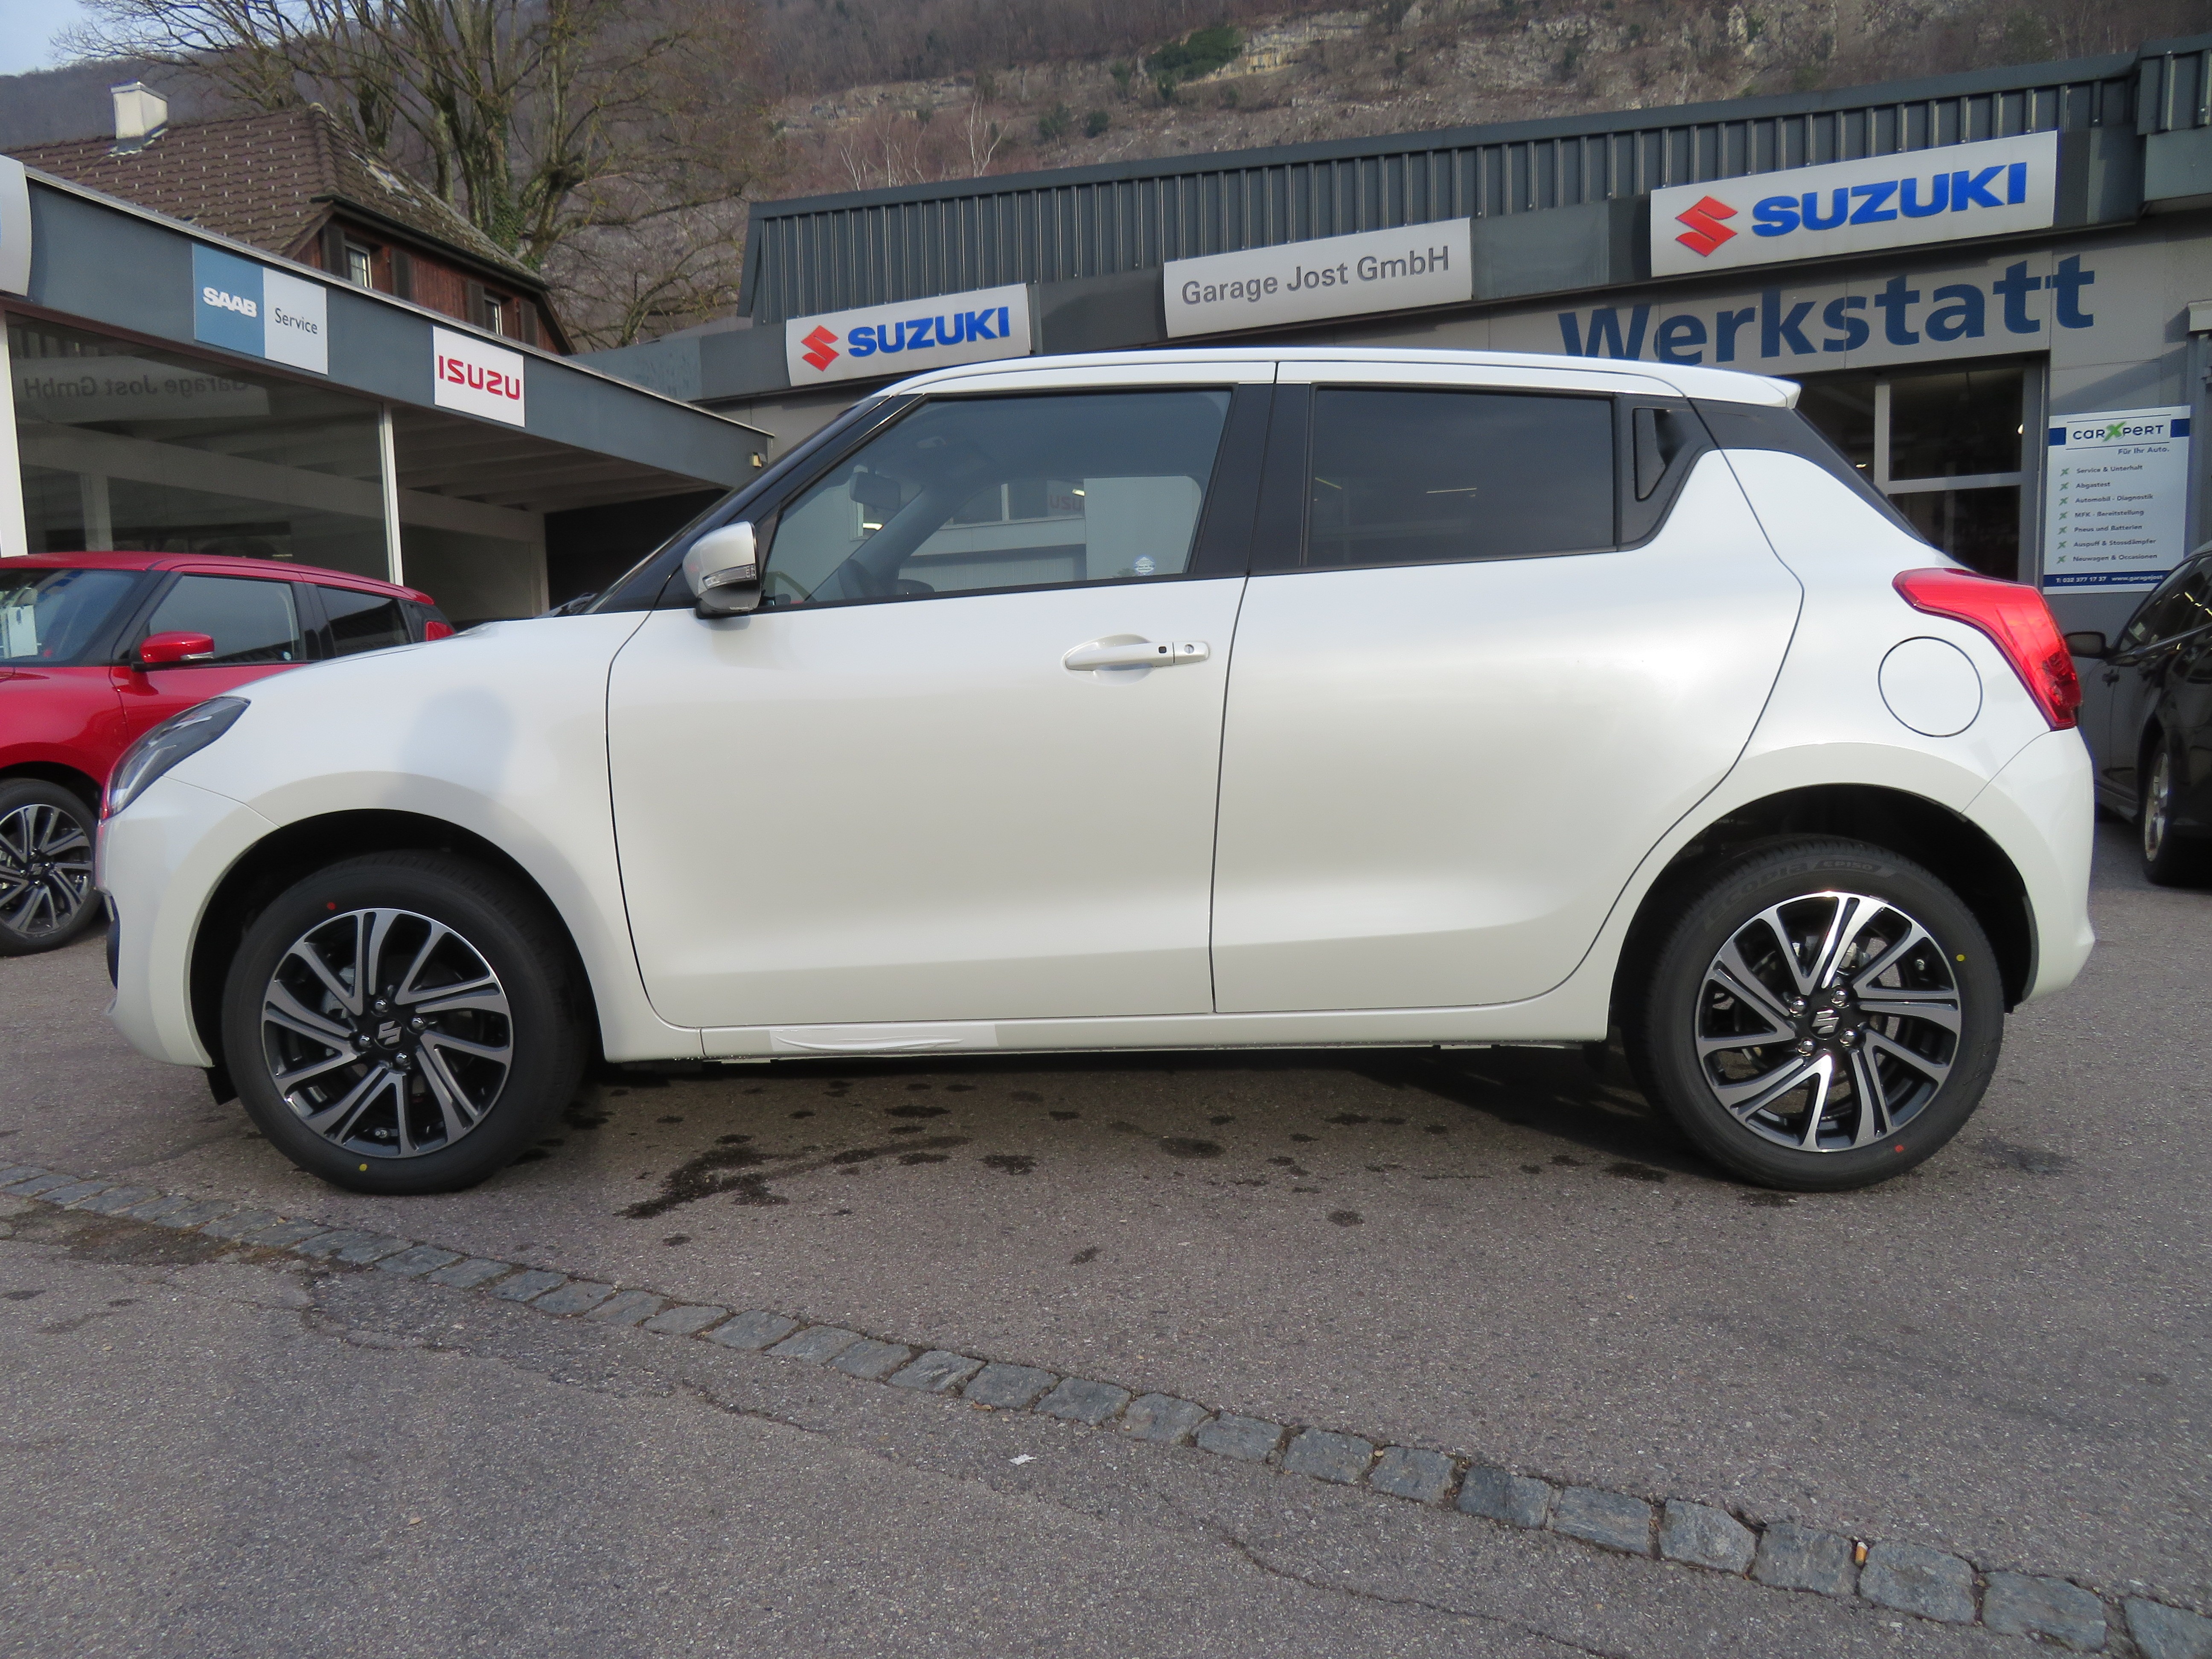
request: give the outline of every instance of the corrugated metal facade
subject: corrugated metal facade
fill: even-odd
[[[1172,259],[1438,220],[1525,212],[1641,195],[1657,188],[2040,131],[2131,126],[2148,132],[2206,124],[2212,38],[2197,38],[2119,56],[1825,93],[1091,167],[757,204],[753,211],[742,307],[758,322],[1018,282],[1056,282],[1156,267]]]

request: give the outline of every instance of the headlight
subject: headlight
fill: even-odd
[[[212,743],[228,730],[249,705],[248,699],[219,696],[171,718],[144,733],[123,754],[107,784],[103,816],[112,817],[125,809],[145,788],[179,762]]]

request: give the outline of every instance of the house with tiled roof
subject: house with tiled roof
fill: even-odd
[[[571,349],[550,303],[544,279],[499,247],[447,202],[382,158],[321,106],[170,125],[165,101],[140,83],[115,88],[116,136],[17,149],[13,154],[29,167],[497,332],[561,353]]]

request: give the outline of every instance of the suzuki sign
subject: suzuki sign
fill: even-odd
[[[2056,217],[2058,139],[2054,131],[1805,167],[1657,191],[1651,195],[1651,265],[1654,276],[1668,276],[2049,228]]]
[[[1028,289],[1019,284],[786,320],[787,370],[792,386],[867,377],[902,376],[954,365],[1031,355],[1032,346]]]

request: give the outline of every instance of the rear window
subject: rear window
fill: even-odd
[[[138,572],[82,568],[34,569],[0,575],[0,662],[60,664],[73,661],[95,642],[139,580]]]
[[[403,600],[339,587],[321,587],[319,592],[330,634],[332,655],[343,656],[410,642],[410,634]]]

